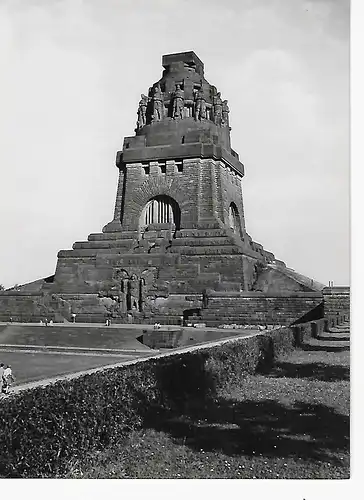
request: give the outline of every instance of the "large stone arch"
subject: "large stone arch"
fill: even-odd
[[[177,180],[173,179],[162,179],[158,177],[155,179],[149,179],[144,182],[134,191],[132,199],[128,199],[127,204],[127,210],[122,224],[126,227],[135,230],[139,228],[141,218],[143,210],[149,201],[155,198],[164,196],[173,200],[178,205],[180,213],[180,224],[182,227],[184,218],[188,213],[190,200],[181,188]]]
[[[161,196],[163,195],[168,196],[173,199],[181,206],[185,203],[186,197],[180,187],[176,179],[161,179],[159,176],[154,179],[147,180],[141,184],[139,189],[134,198],[135,202],[143,208],[147,201],[157,196]]]
[[[157,195],[148,201],[142,210],[139,222],[140,229],[146,228],[150,225],[163,225],[167,224],[174,227],[177,231],[180,227],[181,211],[179,206],[175,199],[167,195]]]

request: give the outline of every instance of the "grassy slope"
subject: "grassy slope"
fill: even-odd
[[[312,341],[311,345],[279,359],[274,370],[270,374],[249,376],[237,381],[236,386],[221,394],[205,408],[191,407],[182,414],[158,414],[151,418],[149,423],[143,430],[133,433],[117,447],[104,450],[81,463],[75,463],[67,477],[100,478],[311,478],[339,479],[349,477],[349,352]]]

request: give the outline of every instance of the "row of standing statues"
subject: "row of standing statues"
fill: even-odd
[[[147,124],[147,119],[148,105],[150,105],[151,113],[151,122],[161,121],[164,117],[164,101],[162,92],[159,83],[153,89],[151,98],[142,93],[138,109],[137,129],[139,129]],[[222,100],[220,92],[218,92],[213,96],[212,103],[210,110],[210,117],[217,126],[229,126],[229,109],[227,100]],[[171,110],[170,114],[173,119],[184,119],[185,105],[184,92],[178,83],[175,89],[171,96]],[[208,107],[206,103],[206,98],[202,89],[199,89],[194,96],[194,116],[195,120],[201,120],[208,119]]]

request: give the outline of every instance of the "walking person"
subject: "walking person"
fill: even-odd
[[[4,372],[5,370],[4,363],[0,363],[0,398],[3,392],[4,382]]]
[[[3,376],[4,386],[4,390],[5,394],[8,394],[10,390],[10,388],[15,379],[12,373],[12,370],[10,365],[7,365],[7,366],[4,371]]]

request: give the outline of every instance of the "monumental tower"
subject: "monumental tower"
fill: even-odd
[[[246,230],[243,205],[242,186],[244,167],[230,143],[229,106],[218,89],[205,79],[204,65],[193,51],[162,56],[162,78],[142,94],[138,105],[135,135],[125,138],[122,150],[117,153],[116,161],[119,177],[113,220],[99,233],[89,235],[88,241],[74,243],[72,250],[60,250],[55,274],[45,286],[49,299],[46,306],[59,315],[68,318],[73,314],[86,321],[103,321],[106,315],[117,321],[155,321],[172,322],[191,311],[208,311],[208,295],[222,293],[235,297],[255,292],[271,293],[312,292],[321,288],[316,283],[290,270],[250,237]]]

